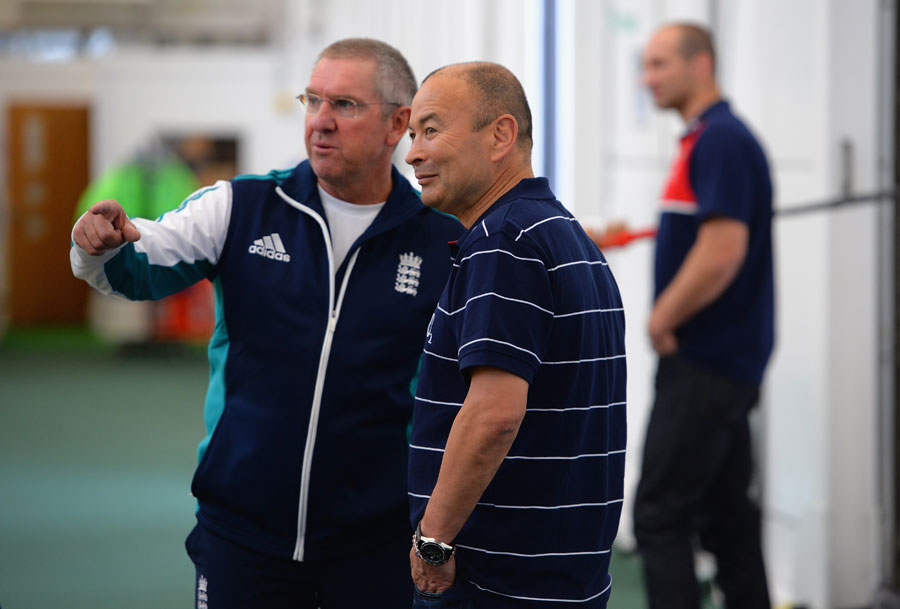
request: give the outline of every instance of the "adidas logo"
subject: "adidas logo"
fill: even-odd
[[[273,233],[254,241],[249,247],[248,251],[252,254],[256,254],[271,259],[286,262],[290,262],[290,256],[285,249],[282,241],[278,233]]]

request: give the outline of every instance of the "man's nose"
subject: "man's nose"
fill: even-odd
[[[410,165],[414,166],[423,161],[419,143],[418,145],[417,142],[418,140],[414,138],[411,143],[410,149],[405,157],[405,162]]]
[[[331,131],[335,129],[337,125],[334,111],[330,103],[323,101],[320,105],[318,111],[312,115],[307,115],[314,130],[319,131]]]

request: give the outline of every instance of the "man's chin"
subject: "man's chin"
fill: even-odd
[[[422,188],[420,196],[422,203],[429,207],[442,211],[441,205],[443,201],[440,197],[436,196],[426,188]]]
[[[342,168],[336,163],[327,158],[323,158],[314,152],[309,158],[310,164],[314,172],[319,179],[334,180],[339,179],[342,173]]]

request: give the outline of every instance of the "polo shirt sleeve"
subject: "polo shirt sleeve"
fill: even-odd
[[[531,383],[541,363],[553,321],[553,303],[550,280],[542,257],[524,238],[517,240],[515,235],[500,232],[479,240],[459,258],[459,267],[450,297],[452,323],[457,340],[460,372],[467,378],[472,367],[485,366],[501,369],[521,377]]]
[[[711,125],[701,134],[691,155],[690,164],[690,180],[699,208],[697,219],[699,223],[713,216],[722,216],[742,221],[749,224],[751,219],[753,196],[753,162],[750,149],[741,133],[727,125]]]

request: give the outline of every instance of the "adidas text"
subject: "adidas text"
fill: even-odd
[[[271,260],[290,262],[290,256],[286,251],[278,233],[273,233],[257,240],[247,248],[249,253],[259,255]]]

